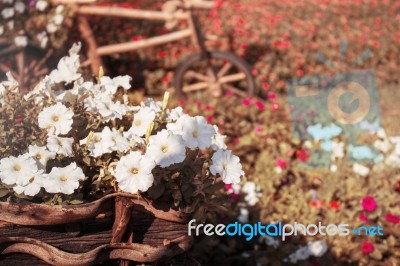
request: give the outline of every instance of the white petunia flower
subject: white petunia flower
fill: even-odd
[[[62,13],[64,10],[64,6],[62,5],[58,5],[56,8],[55,12],[58,14]]]
[[[259,199],[262,195],[260,192],[260,187],[258,186],[253,182],[247,182],[243,185],[242,190],[242,192],[246,194],[245,198],[244,199],[249,206],[254,206],[259,200]]]
[[[212,138],[212,146],[211,146],[214,151],[221,149],[226,149],[227,147],[225,143],[226,136],[221,134],[218,132],[219,130],[217,126],[215,125],[213,125],[213,127],[216,133]]]
[[[233,155],[231,150],[218,150],[213,154],[212,158],[212,164],[210,168],[210,172],[214,175],[219,174],[221,177],[224,183],[228,184],[235,183],[240,183],[240,177],[245,174],[242,169],[242,165],[240,164],[240,160],[238,156]]]
[[[54,159],[56,155],[56,153],[54,152],[52,152],[46,149],[46,147],[40,147],[36,145],[31,145],[28,147],[29,153],[29,154],[37,163],[39,168],[46,169],[47,161],[50,159]]]
[[[64,16],[60,14],[58,14],[53,17],[53,22],[57,25],[61,25],[64,20]]]
[[[334,161],[335,158],[343,158],[344,156],[344,144],[345,143],[341,142],[332,141],[332,152],[331,157]]]
[[[148,98],[141,102],[141,106],[144,107],[150,107],[154,112],[159,113],[162,111],[162,106],[163,106],[162,102],[158,101],[154,101],[154,99],[150,98]]]
[[[317,241],[314,241],[308,242],[308,249],[311,255],[316,256],[314,257],[319,257],[323,256],[326,252],[328,248],[325,240],[321,240]]]
[[[57,25],[51,22],[47,24],[46,28],[47,32],[51,34],[56,32],[58,28]]]
[[[42,169],[36,173],[30,177],[28,184],[24,186],[18,185],[14,186],[13,189],[16,193],[21,194],[23,194],[29,196],[34,196],[38,194],[43,186],[44,178]]]
[[[85,100],[85,106],[87,110],[93,113],[97,112],[102,116],[103,120],[107,122],[111,120],[115,120],[116,118],[121,119],[126,113],[130,109],[125,105],[120,103],[119,101],[115,102],[112,100],[110,96],[104,93],[99,94],[94,97],[90,97]]]
[[[247,208],[243,207],[241,207],[240,210],[240,214],[237,219],[241,223],[248,223],[249,221],[249,210]]]
[[[136,151],[122,157],[117,164],[115,171],[115,177],[119,187],[122,191],[130,193],[137,193],[138,191],[145,192],[152,186],[154,178],[152,172],[155,166],[155,162],[151,159],[137,151]]]
[[[180,118],[180,117],[184,115],[184,113],[182,107],[179,106],[171,110],[168,110],[167,115],[166,121],[169,122],[174,122]]]
[[[38,1],[38,3],[37,1],[35,6],[37,10],[38,9],[39,11],[43,11],[47,8],[48,4],[47,1],[41,0]]]
[[[0,179],[3,183],[8,185],[12,185],[16,184],[17,185],[24,186],[28,184],[30,179],[34,174],[38,172],[38,169],[35,161],[28,154],[24,154],[17,157],[12,156],[4,158],[0,160]]]
[[[46,32],[44,31],[42,32],[37,34],[36,36],[40,43],[40,47],[43,48],[45,48],[47,46],[49,38],[48,37]]]
[[[58,64],[57,69],[53,70],[50,74],[50,76],[51,80],[55,83],[65,82],[65,84],[68,84],[75,81],[81,77],[81,73],[77,72],[80,66],[79,56],[78,53],[81,47],[80,43],[73,45],[69,52],[69,56],[62,57]]]
[[[102,149],[107,150],[110,152],[115,151],[125,152],[130,148],[130,144],[128,140],[123,136],[123,134],[114,128],[110,129],[109,127],[105,127],[101,133],[101,140],[99,144],[99,145],[103,145]]]
[[[49,151],[57,153],[62,155],[69,156],[73,155],[73,152],[72,145],[74,141],[73,138],[68,138],[60,137],[53,135],[49,135],[47,141],[47,147]]]
[[[74,114],[71,110],[61,103],[58,103],[52,106],[44,108],[39,114],[38,119],[39,123],[39,127],[43,129],[47,129],[50,134],[60,135],[58,134],[68,134],[72,128],[73,118],[72,120]]]
[[[178,135],[174,135],[173,133],[169,131],[164,129],[159,132],[155,135],[150,136],[149,141],[148,147],[146,153],[150,157],[159,165],[164,168],[176,163],[182,163],[186,157],[186,149],[182,137]]]
[[[17,47],[26,47],[28,44],[28,40],[27,36],[17,36],[14,38],[14,42]]]
[[[119,76],[112,79],[110,77],[106,76],[101,77],[100,81],[100,85],[103,86],[107,93],[111,94],[111,95],[115,94],[118,88],[121,87],[125,89],[126,90],[130,88],[131,87],[130,83],[131,79],[131,77],[127,75],[123,76]]]
[[[362,176],[364,176],[368,175],[368,174],[370,170],[369,168],[360,164],[356,163],[353,166],[353,171],[358,174]]]
[[[26,7],[24,3],[20,2],[16,2],[14,6],[15,11],[16,11],[21,14],[22,13],[25,11]]]
[[[175,134],[181,135],[185,142],[185,145],[190,148],[197,148],[204,149],[210,147],[212,143],[212,139],[216,132],[212,125],[208,124],[205,118],[201,116],[192,117],[185,115],[181,117],[174,123],[167,124],[167,129],[171,130]]]
[[[69,195],[74,193],[74,192],[80,185],[79,181],[85,180],[85,176],[81,168],[77,166],[75,162],[65,167],[53,167],[50,173],[45,175],[45,181],[43,186],[47,192],[52,193],[60,193]]]
[[[14,16],[14,12],[15,13],[13,8],[4,8],[1,12],[1,14],[4,19],[8,19]]]
[[[134,117],[131,128],[127,131],[129,131],[140,137],[145,135],[147,130],[149,126],[154,120],[156,116],[156,114],[151,108],[147,107],[142,107],[138,112],[134,114]]]

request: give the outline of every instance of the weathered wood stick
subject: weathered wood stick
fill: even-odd
[[[149,47],[166,43],[185,38],[191,35],[192,31],[190,29],[182,30],[160,36],[149,38],[149,39],[123,43],[104,46],[98,48],[96,52],[100,55],[106,55],[126,52],[142,48]]]

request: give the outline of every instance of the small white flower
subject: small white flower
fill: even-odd
[[[54,159],[56,155],[56,153],[54,152],[52,152],[46,149],[46,147],[40,147],[36,145],[31,145],[28,147],[29,153],[29,154],[37,163],[39,168],[45,169],[47,164],[47,161],[50,159]]]
[[[228,184],[235,183],[240,183],[240,177],[245,174],[242,169],[242,165],[240,163],[240,158],[232,154],[232,151],[228,150],[218,150],[213,154],[212,159],[212,164],[210,168],[210,172],[214,175],[219,174],[221,177],[224,183]]]
[[[64,10],[64,6],[62,5],[58,5],[56,8],[55,12],[58,14],[62,13]]]
[[[58,28],[57,25],[51,22],[47,24],[46,28],[47,32],[51,34],[56,32]]]
[[[138,191],[145,192],[152,186],[154,178],[152,172],[155,166],[155,162],[151,159],[137,151],[136,151],[122,157],[117,164],[115,171],[115,177],[119,187],[122,191],[130,193],[137,193]]]
[[[12,156],[4,158],[0,160],[0,179],[3,183],[8,185],[12,185],[16,184],[17,185],[24,186],[28,184],[30,179],[38,170],[36,163],[28,154],[24,154],[17,157]]]
[[[48,37],[46,32],[44,31],[42,32],[37,34],[37,39],[39,40],[40,44],[40,46],[41,48],[45,48],[47,46],[49,38]]]
[[[179,106],[171,110],[168,110],[166,121],[169,122],[174,122],[180,118],[180,117],[184,115],[184,113],[182,107]]]
[[[332,159],[339,158],[343,158],[344,156],[344,144],[345,143],[341,142],[332,141],[332,153],[331,155]]]
[[[247,208],[241,207],[240,210],[240,214],[237,219],[241,223],[248,223],[249,221],[249,212]]]
[[[72,163],[65,167],[54,167],[49,174],[46,174],[45,177],[44,187],[47,192],[52,193],[60,193],[69,195],[74,193],[74,192],[80,185],[79,181],[84,180],[85,176],[81,168],[77,167],[76,163]]]
[[[368,174],[370,170],[369,168],[360,164],[356,163],[353,166],[353,171],[358,174],[362,176],[364,176],[368,175]]]
[[[1,14],[4,19],[8,19],[14,16],[14,12],[15,13],[13,8],[4,8],[1,12]]]
[[[106,122],[110,121],[111,120],[115,120],[116,118],[121,119],[125,115],[128,110],[127,106],[123,104],[122,104],[118,101],[116,102],[112,101],[111,97],[109,95],[103,94],[99,94],[101,95],[98,95],[94,98],[88,98],[86,102],[85,103],[85,107],[92,112],[98,112]]]
[[[39,127],[43,129],[48,129],[49,134],[57,134],[55,135],[64,134],[68,134],[72,128],[73,118],[74,113],[71,110],[61,103],[58,103],[52,106],[44,108],[39,114],[38,119]]]
[[[243,185],[242,190],[242,192],[246,194],[245,198],[244,199],[249,206],[254,206],[259,200],[262,194],[260,192],[260,187],[258,186],[253,182],[247,182]]]
[[[212,146],[211,146],[214,151],[221,149],[226,149],[227,147],[225,143],[226,136],[221,134],[218,132],[219,130],[217,126],[215,125],[213,125],[214,129],[216,133],[212,138]]]
[[[38,9],[39,11],[43,11],[47,8],[48,4],[47,1],[41,0],[39,0],[36,4],[35,6],[37,10]]]
[[[72,145],[74,141],[73,138],[67,138],[59,137],[54,135],[50,135],[47,140],[47,147],[49,151],[53,152],[67,156],[69,156],[73,155],[73,152]]]
[[[144,107],[150,107],[154,112],[159,113],[162,111],[162,106],[163,106],[162,102],[158,101],[154,101],[152,98],[148,98],[141,102],[141,106]]]
[[[316,256],[314,257],[319,257],[323,256],[326,252],[328,248],[326,243],[325,240],[320,240],[318,241],[314,241],[308,242],[308,249],[311,255]]]
[[[64,20],[64,16],[60,14],[58,14],[53,17],[53,22],[57,25],[61,25]]]
[[[150,136],[149,141],[148,147],[146,153],[150,157],[159,165],[164,168],[176,163],[181,163],[186,157],[186,149],[182,137],[178,135],[174,135],[173,133],[169,131],[164,129],[157,133],[156,135]]]
[[[145,135],[147,130],[149,126],[154,120],[156,116],[156,114],[153,110],[148,107],[142,107],[138,112],[134,114],[134,117],[131,128],[130,127],[129,131],[140,137]]]
[[[337,170],[337,166],[334,164],[333,163],[330,167],[330,171],[332,172],[336,172]]]
[[[201,116],[192,117],[185,115],[181,117],[174,123],[167,124],[167,129],[171,130],[175,134],[180,134],[184,140],[187,147],[192,148],[197,148],[204,149],[210,147],[212,143],[213,137],[216,133],[212,125],[208,124],[205,118]]]
[[[15,11],[16,11],[21,14],[22,13],[24,12],[26,7],[24,3],[20,2],[16,2],[14,6]]]
[[[108,148],[104,145],[101,143],[102,137],[100,132],[96,132],[91,134],[90,134],[84,139],[80,140],[80,145],[87,145],[87,148],[90,153],[92,157],[98,157],[106,153],[110,152]]]
[[[68,84],[75,81],[81,77],[81,73],[77,72],[79,67],[80,67],[79,59],[79,55],[75,55],[71,56],[66,56],[62,58],[61,59],[58,64],[57,69],[53,70],[50,74],[50,76],[51,80],[55,83],[65,82],[65,84]]]
[[[131,79],[131,77],[127,75],[123,76],[119,76],[112,79],[110,77],[106,76],[101,77],[100,81],[100,85],[103,86],[107,93],[111,94],[111,95],[115,94],[118,88],[121,87],[125,89],[126,90],[130,88],[131,87],[130,83]]]
[[[21,194],[23,194],[29,196],[34,196],[38,194],[43,186],[44,177],[43,176],[43,171],[41,170],[36,173],[30,177],[28,184],[24,186],[18,185],[14,186],[13,189],[16,193]]]

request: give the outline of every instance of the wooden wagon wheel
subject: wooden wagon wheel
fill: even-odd
[[[53,53],[53,50],[51,49],[44,51],[34,47],[28,46],[24,48],[17,47],[4,44],[0,44],[0,71],[1,79],[4,80],[5,78],[5,73],[10,72],[12,75],[18,82],[22,90],[27,91],[32,88],[39,81],[41,77],[48,73],[47,61],[49,60]]]
[[[210,59],[206,58],[204,54],[201,53],[193,55],[182,62],[175,72],[174,85],[178,97],[189,97],[198,100],[202,100],[208,94],[217,97],[229,92],[241,97],[249,97],[256,93],[256,88],[251,73],[250,69],[246,62],[240,58],[230,53],[224,52],[210,52]],[[208,89],[211,93],[203,93]]]

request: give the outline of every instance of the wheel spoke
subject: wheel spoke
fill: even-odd
[[[234,74],[226,76],[219,78],[219,82],[222,83],[236,82],[237,81],[244,80],[246,77],[247,76],[243,73],[236,73],[238,74]]]
[[[221,77],[225,75],[229,70],[232,66],[233,65],[229,62],[226,62],[217,74],[218,77]]]
[[[21,52],[17,53],[16,56],[16,60],[18,71],[18,81],[20,85],[23,83],[24,69],[24,54],[22,50]]]
[[[203,90],[207,89],[209,87],[209,83],[207,82],[198,82],[200,83],[190,84],[192,85],[187,85],[182,88],[183,92],[188,93],[186,92],[191,92]]]
[[[235,94],[239,96],[244,98],[248,97],[248,94],[246,92],[242,91],[239,89],[229,84],[225,84],[227,83],[223,84],[222,86],[225,90],[229,90],[233,92]]]
[[[206,76],[200,73],[190,70],[186,73],[187,78],[188,77],[192,77],[198,80],[207,82],[210,81],[209,77]]]

